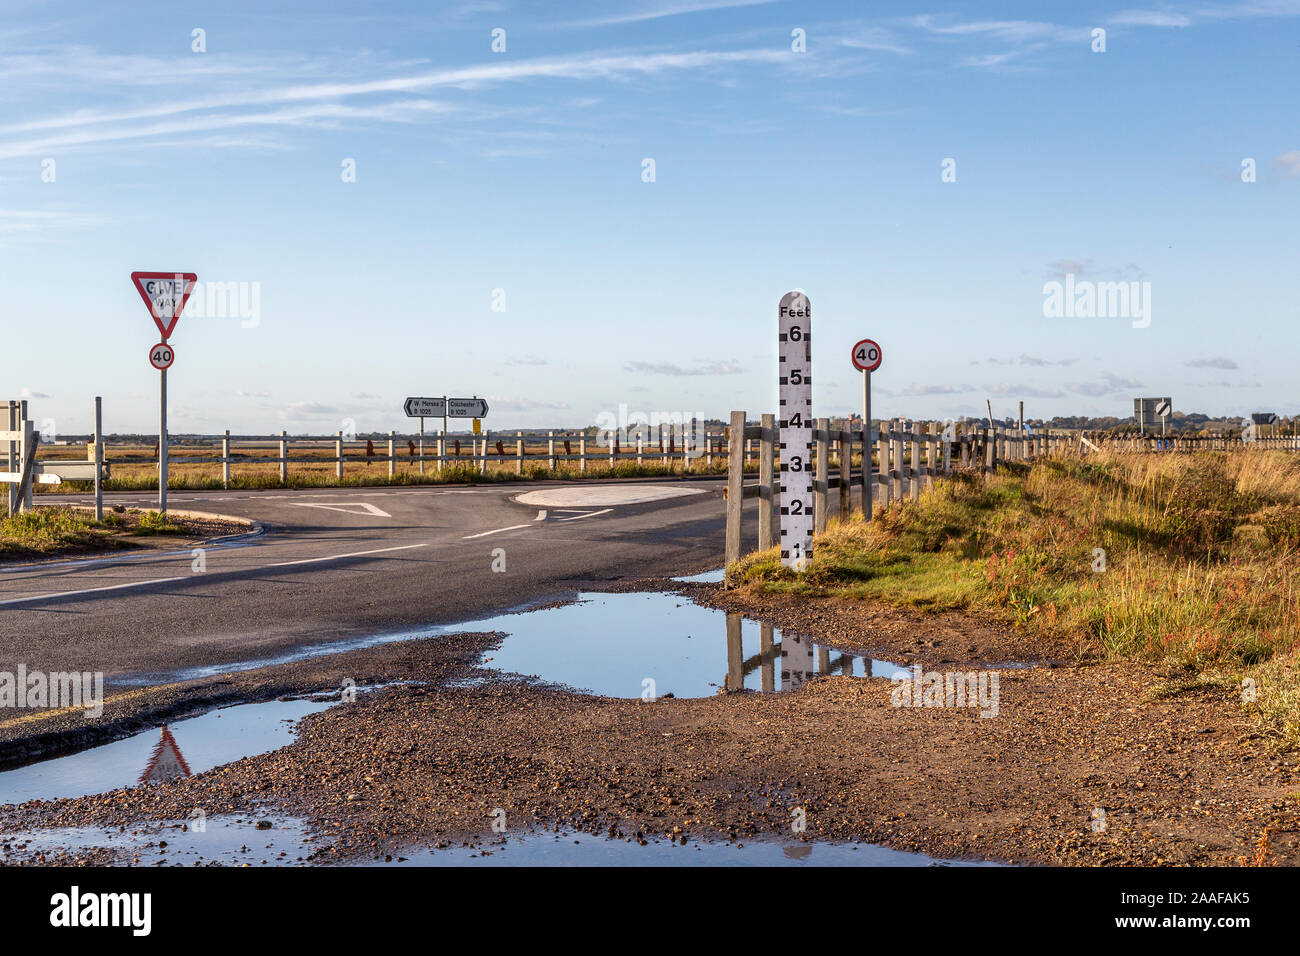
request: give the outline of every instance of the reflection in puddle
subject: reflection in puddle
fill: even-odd
[[[149,761],[139,779],[139,785],[156,785],[193,775],[167,725],[162,726],[160,736]]]
[[[0,773],[0,803],[21,803],[29,800],[73,797],[177,779],[252,755],[277,749],[293,741],[293,724],[300,718],[333,705],[338,701],[287,700],[227,707],[114,742]]]
[[[683,845],[667,839],[651,840],[643,846],[632,840],[603,837],[582,832],[533,831],[520,836],[499,837],[478,845],[438,849],[412,848],[391,854],[391,859],[351,861],[361,865],[442,866],[868,866],[991,865],[995,864],[938,861],[924,855],[864,843],[690,842]],[[31,831],[3,837],[9,851],[0,850],[0,863],[22,861],[39,852],[81,851],[102,847],[121,851],[125,861],[144,866],[169,865],[299,865],[331,859],[307,832],[304,822],[295,818],[265,817],[215,817],[202,820],[141,825],[124,830],[104,828],[67,828]]]
[[[579,603],[474,622],[474,628],[506,633],[500,648],[485,655],[484,662],[503,672],[527,675],[612,697],[642,697],[651,689],[656,696],[703,697],[725,690],[775,691],[798,688],[816,675],[829,674],[863,677],[908,676],[902,666],[836,650],[796,635],[783,635],[772,626],[699,605],[672,593],[582,593]]]

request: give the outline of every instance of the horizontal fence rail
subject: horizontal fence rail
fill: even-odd
[[[813,489],[814,531],[824,531],[828,520],[830,494],[835,491],[839,515],[846,516],[854,512],[854,488],[857,492],[857,508],[869,521],[874,511],[918,500],[922,490],[957,469],[972,469],[989,474],[1008,461],[1027,461],[1047,455],[1077,453],[1085,449],[1081,433],[1053,430],[1032,433],[1028,430],[931,422],[873,422],[870,430],[832,427],[828,419],[820,418],[813,429]],[[725,561],[728,568],[742,558],[744,500],[759,499],[757,546],[760,551],[774,547],[780,530],[779,432],[773,415],[762,415],[759,425],[747,425],[744,411],[732,412],[730,449],[738,465],[729,465],[728,474],[725,543]],[[740,440],[759,442],[757,482],[745,482],[744,460],[736,455]]]
[[[779,532],[779,453],[775,419],[764,415],[758,424],[747,424],[742,416],[723,429],[706,430],[670,424],[594,434],[590,430],[486,431],[479,434],[389,432],[385,435],[248,435],[182,436],[168,439],[169,487],[231,487],[233,481],[286,488],[293,480],[383,482],[455,480],[481,475],[577,476],[655,474],[728,474],[729,517],[732,503],[760,497],[758,539],[771,547]],[[837,496],[842,514],[849,511],[854,497],[865,511],[917,496],[923,487],[958,467],[992,470],[1001,462],[1066,451],[1085,453],[1102,450],[1160,453],[1281,449],[1300,450],[1300,436],[1277,434],[1272,425],[1210,437],[1049,429],[1032,432],[980,424],[894,421],[873,422],[869,438],[870,482],[862,483],[863,438],[860,419],[848,424],[819,419],[814,437],[814,528],[824,529],[828,497]],[[96,434],[90,441],[60,444],[43,439],[28,416],[26,401],[7,402],[7,416],[0,418],[0,453],[14,479],[7,484],[9,513],[31,507],[33,486],[48,490],[59,481],[95,483],[97,502],[102,481],[115,479],[113,487],[156,487],[159,452],[157,440],[105,438],[100,425],[100,401],[95,402]],[[739,556],[739,531],[728,526],[728,562]],[[741,476],[757,472],[757,484],[735,486],[735,460]]]

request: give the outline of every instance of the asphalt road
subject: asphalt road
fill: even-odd
[[[313,644],[465,621],[544,600],[570,598],[583,584],[687,572],[722,565],[725,482],[699,481],[544,483],[466,487],[319,489],[294,492],[179,492],[168,495],[170,508],[251,518],[267,528],[263,534],[204,547],[205,570],[197,570],[190,549],[0,568],[0,670],[102,671],[109,684],[128,675],[158,674],[270,656]],[[150,507],[150,494],[107,495],[105,502]],[[671,495],[656,500],[636,501],[653,494]]]

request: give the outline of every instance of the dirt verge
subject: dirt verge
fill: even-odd
[[[1138,664],[1076,664],[1000,670],[997,716],[985,718],[971,707],[899,707],[891,680],[823,676],[795,691],[773,694],[735,693],[700,699],[621,700],[505,681],[465,685],[474,657],[491,649],[492,635],[457,635],[225,677],[243,694],[332,684],[352,672],[370,681],[416,679],[423,683],[387,687],[303,720],[293,745],[172,783],[76,799],[0,808],[0,827],[120,825],[147,820],[183,819],[196,807],[210,814],[264,809],[303,817],[327,845],[317,859],[352,859],[490,837],[491,813],[502,807],[510,830],[559,826],[636,838],[861,840],[946,857],[1067,865],[1215,865],[1300,863],[1300,776],[1294,754],[1273,752],[1228,690],[1208,686],[1167,698],[1156,694],[1164,675]],[[954,618],[946,626],[966,637],[961,659],[1027,657],[1016,636]],[[914,647],[915,632],[899,626],[869,630],[869,650],[897,661],[909,655],[928,666],[944,664],[945,645]],[[840,644],[852,635],[835,629],[877,609],[823,605],[801,618],[801,631]],[[697,586],[698,598],[741,607],[740,597]],[[791,832],[796,810],[807,818],[806,833]],[[159,691],[186,699],[195,687]],[[791,608],[763,606],[779,618]],[[1060,647],[1043,656],[1067,658]]]

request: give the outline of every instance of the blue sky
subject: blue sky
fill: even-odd
[[[776,302],[789,288],[805,288],[814,306],[814,400],[819,415],[855,411],[860,394],[848,347],[862,336],[881,341],[886,359],[872,380],[876,414],[939,418],[1026,406],[1027,415],[1130,414],[1133,395],[1172,395],[1178,411],[1300,413],[1294,366],[1296,223],[1300,221],[1300,0],[1150,5],[1014,3],[964,4],[622,0],[615,2],[281,3],[5,2],[0,27],[0,280],[6,312],[2,389],[69,434],[87,429],[92,395],[103,394],[109,431],[155,430],[157,379],[146,358],[158,336],[128,278],[133,270],[183,270],[259,293],[257,316],[184,315],[172,337],[171,430],[333,433],[348,418],[362,431],[409,428],[400,406],[405,395],[487,395],[492,428],[587,425],[602,411],[759,412],[776,406]],[[1149,282],[1151,319],[1045,317],[1044,285],[1068,274],[1083,282]],[[1242,182],[1244,159],[1255,160],[1256,182]],[[1093,30],[1105,29],[1105,52],[1093,52]],[[956,181],[942,181],[944,160],[955,160]],[[496,28],[505,31],[505,52],[491,50]]]

